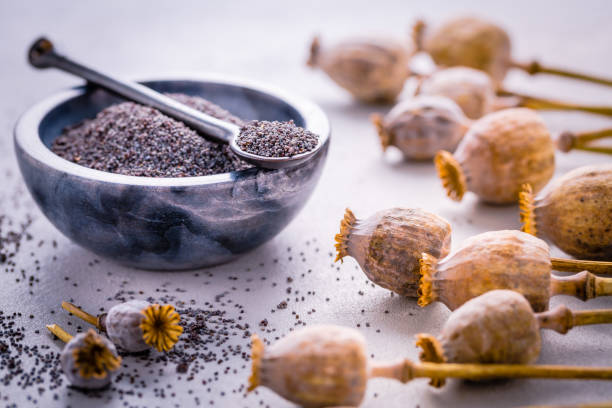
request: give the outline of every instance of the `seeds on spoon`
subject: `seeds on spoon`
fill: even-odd
[[[317,147],[318,141],[317,135],[301,127],[295,125],[293,121],[284,122],[274,121],[252,121],[245,124],[241,129],[236,141],[241,150],[250,153],[266,157],[290,157],[311,151]]]
[[[567,173],[553,182],[535,198],[530,185],[525,185],[521,193],[520,206],[523,231],[549,240],[565,252],[576,257],[587,259],[612,261],[612,164],[601,164],[581,167]]]
[[[400,149],[406,158],[413,159],[432,159],[439,150],[446,150],[453,151],[462,138],[470,123],[458,105],[450,99],[442,96],[417,96],[398,103],[384,118],[378,114],[372,115],[372,120],[377,129],[382,146],[384,151],[388,146],[393,145]]]
[[[402,90],[407,77],[409,60],[412,53],[404,45],[391,40],[381,40],[373,39],[346,41],[329,48],[323,47],[317,36],[312,41],[308,65],[313,68],[319,68],[340,86],[348,91],[358,100],[364,102],[393,102]]]
[[[499,204],[508,204],[518,201],[521,186],[526,183],[531,184],[535,191],[539,191],[552,177],[554,170],[554,145],[547,127],[536,112],[525,108],[512,108],[489,114],[473,123],[453,155],[447,151],[439,151],[434,160],[440,177],[449,197],[460,202],[466,191],[472,191],[484,202]]]
[[[179,325],[180,317],[172,305],[151,304],[145,301],[137,300],[132,300],[113,306],[108,312],[96,317],[85,312],[71,303],[62,302],[62,307],[69,312],[95,326],[101,331],[106,333],[114,344],[130,352],[138,352],[153,348],[159,351],[170,351],[183,331],[183,327]]]
[[[393,208],[381,211],[365,219],[357,219],[351,210],[347,209],[344,218],[340,224],[340,233],[335,236],[337,254],[336,261],[341,260],[346,256],[351,256],[357,261],[368,278],[376,284],[401,295],[416,298],[419,284],[419,260],[423,251],[437,258],[446,256],[449,252],[451,240],[451,228],[448,222],[436,215],[419,209]]]
[[[82,333],[72,336],[56,325],[47,325],[47,329],[67,344],[60,354],[60,363],[63,371],[72,386],[85,389],[99,389],[109,386],[114,373],[120,366],[121,358],[117,353],[115,346],[107,339],[97,334],[93,329],[89,329],[86,333]]]
[[[532,235],[517,230],[503,230],[483,233],[469,238],[455,251],[444,259],[439,260],[428,254],[424,254],[421,259],[421,276],[418,305],[425,306],[435,301],[443,302],[449,309],[454,310],[472,298],[496,289],[511,289],[523,294],[537,313],[548,309],[550,297],[557,295],[567,295],[586,300],[596,297],[612,295],[612,278],[599,278],[587,271],[566,277],[555,276],[551,272],[556,265],[556,261],[551,260],[548,245],[542,240]],[[612,263],[602,263],[573,261],[584,268],[585,264],[597,264],[612,272]]]

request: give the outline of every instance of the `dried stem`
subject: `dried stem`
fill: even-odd
[[[612,80],[591,75],[574,72],[561,69],[543,66],[536,61],[532,61],[531,63],[524,63],[512,62],[512,66],[523,70],[532,75],[543,73],[566,77],[595,83],[610,86],[612,86]]]
[[[551,295],[567,295],[575,297],[585,301],[596,297],[612,295],[612,278],[600,278],[587,271],[584,271],[574,275],[566,277],[551,276]]]
[[[607,324],[612,323],[612,310],[608,309],[595,309],[593,310],[588,310],[572,311],[573,321],[574,326],[590,325],[601,324]]]
[[[612,154],[612,147],[596,146],[579,146],[581,147],[576,147],[573,149],[579,150],[596,153],[608,154]]]
[[[68,342],[74,337],[71,335],[59,326],[57,324],[53,324],[51,325],[46,325],[47,329],[66,344]]]
[[[68,302],[62,302],[61,307],[70,313],[89,323],[94,326],[100,330],[102,330],[102,326],[100,323],[99,317],[90,314],[84,311],[73,304]]]
[[[460,364],[438,363],[413,363],[409,359],[393,363],[374,363],[370,373],[371,378],[377,377],[390,378],[406,383],[416,378],[428,378],[432,379],[457,378],[476,380],[500,378],[533,378],[566,379],[589,379],[612,380],[612,367],[587,367],[552,365],[493,364]]]
[[[415,46],[416,51],[419,52],[424,50],[424,37],[426,28],[426,24],[424,20],[418,19],[415,23],[412,28],[412,39]]]
[[[588,271],[592,273],[607,275],[612,275],[612,262],[580,260],[560,258],[556,258],[552,257],[551,261],[553,269],[562,272],[575,272]]]
[[[540,327],[553,330],[562,334],[566,333],[574,327],[583,325],[606,324],[612,323],[612,309],[589,310],[579,311],[572,311],[563,305],[559,305],[555,309],[548,311],[536,314]]]
[[[320,44],[320,38],[316,35],[311,42],[310,51],[309,57],[307,61],[307,65],[312,68],[316,67],[318,64],[318,60],[320,52],[321,45]]]
[[[497,92],[503,96],[512,96],[517,97],[519,101],[518,105],[524,107],[537,110],[572,110],[579,111],[606,116],[612,116],[612,107],[608,106],[597,106],[583,105],[548,99],[534,97],[502,89]]]
[[[558,149],[564,152],[568,152],[572,150],[582,150],[594,152],[612,154],[612,147],[602,146],[593,146],[588,143],[596,140],[612,136],[612,128],[608,128],[595,131],[583,132],[579,133],[567,132],[562,132],[557,141]]]

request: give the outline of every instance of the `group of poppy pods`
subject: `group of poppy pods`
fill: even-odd
[[[351,255],[371,281],[400,295],[417,299],[420,307],[439,300],[453,311],[439,335],[418,334],[416,345],[422,348],[421,364],[406,360],[390,363],[370,361],[363,336],[357,330],[336,326],[316,326],[295,331],[266,349],[261,339],[254,334],[252,341],[252,373],[249,379],[249,391],[263,385],[291,401],[306,407],[357,406],[363,401],[368,380],[379,376],[405,382],[419,377],[429,378],[432,386],[441,387],[447,378],[481,379],[500,378],[537,378],[612,379],[612,367],[591,367],[530,365],[537,360],[542,344],[539,329],[550,329],[564,334],[575,326],[612,323],[612,309],[602,310],[573,311],[562,305],[549,311],[550,296],[564,294],[586,300],[599,296],[612,296],[612,278],[599,277],[594,274],[612,274],[612,225],[602,225],[605,236],[591,236],[590,229],[603,220],[597,214],[583,213],[584,209],[597,207],[601,213],[612,214],[612,166],[604,166],[608,176],[601,180],[599,169],[595,166],[576,170],[558,188],[582,188],[582,194],[558,194],[554,205],[537,207],[536,200],[524,198],[531,212],[522,218],[529,218],[533,233],[540,218],[536,210],[565,212],[557,208],[572,208],[574,216],[556,220],[567,224],[555,229],[558,246],[571,237],[585,241],[581,254],[589,255],[589,260],[551,258],[548,245],[539,237],[517,230],[492,231],[472,236],[451,254],[451,225],[441,217],[420,209],[393,208],[379,212],[365,219],[359,219],[348,209],[340,224],[340,233],[336,235],[337,261]],[[566,277],[554,276],[553,270],[582,272]],[[571,183],[578,176],[582,182]],[[579,176],[591,174],[586,180]],[[547,193],[555,196],[554,188]]]
[[[61,355],[60,360],[63,372],[73,386],[85,389],[100,389],[109,385],[114,374],[120,366],[121,360],[116,347],[126,352],[141,352],[153,348],[161,352],[170,350],[175,345],[184,329],[179,325],[180,317],[172,305],[159,305],[140,300],[132,300],[114,306],[106,313],[94,316],[67,302],[61,303],[64,309],[94,326],[107,336],[102,336],[92,329],[73,336],[56,324],[46,325],[49,331],[66,343]]]
[[[612,279],[596,275],[612,275],[612,164],[585,166],[572,171],[547,186],[555,171],[555,148],[565,152],[575,149],[612,154],[612,148],[591,143],[612,134],[612,129],[580,133],[563,132],[555,141],[536,109],[573,110],[612,116],[612,107],[580,105],[516,94],[501,87],[508,69],[519,68],[531,74],[546,73],[612,86],[612,80],[543,66],[536,62],[522,64],[512,60],[510,38],[504,30],[489,22],[474,18],[457,18],[428,34],[422,22],[415,24],[412,47],[391,40],[349,41],[330,48],[323,47],[319,37],[312,42],[308,66],[319,68],[362,102],[394,102],[402,91],[408,77],[416,75],[408,68],[412,55],[418,51],[427,52],[439,68],[433,73],[419,76],[414,96],[400,102],[386,115],[372,115],[383,149],[394,144],[409,159],[433,159],[449,197],[459,202],[468,190],[485,202],[497,204],[519,203],[522,230],[489,231],[469,238],[451,253],[451,225],[441,217],[421,209],[391,208],[360,220],[347,208],[336,238],[337,262],[350,255],[374,284],[415,300],[423,307],[438,300],[453,311],[439,335],[418,334],[416,343],[422,350],[419,364],[404,360],[392,363],[370,361],[363,336],[357,330],[336,326],[316,326],[295,331],[267,348],[258,336],[252,337],[252,372],[249,382],[249,391],[261,385],[304,407],[358,406],[363,399],[368,380],[379,376],[406,382],[418,377],[430,378],[432,386],[441,387],[447,378],[479,379],[533,377],[541,378],[612,379],[612,367],[535,366],[541,347],[540,329],[550,329],[564,334],[575,326],[612,323],[612,310],[573,311],[562,305],[549,311],[550,296],[567,295],[586,300],[600,296],[612,296]],[[578,259],[551,258],[548,244],[543,238]],[[563,277],[553,274],[553,270],[579,273]]]
[[[395,145],[407,158],[421,160],[434,158],[441,178],[451,198],[461,200],[465,191],[473,191],[484,201],[496,203],[516,202],[521,184],[529,182],[536,191],[553,176],[555,146],[564,153],[573,149],[612,154],[612,148],[592,143],[598,139],[612,136],[612,128],[579,133],[563,132],[555,140],[536,110],[576,110],[612,117],[612,106],[586,106],[518,94],[502,88],[502,82],[509,68],[521,68],[532,74],[545,73],[590,81],[611,86],[611,80],[541,66],[539,63],[522,64],[512,61],[510,40],[505,30],[491,23],[474,17],[452,19],[428,35],[421,22],[416,25],[413,44],[404,44],[391,40],[364,40],[343,42],[333,47],[323,47],[318,37],[313,41],[308,65],[321,69],[357,99],[364,102],[395,102],[409,77],[416,76],[419,84],[410,98],[401,101],[384,116],[375,113],[372,118],[384,150]],[[415,75],[408,66],[415,52],[427,52],[438,66],[433,73]]]

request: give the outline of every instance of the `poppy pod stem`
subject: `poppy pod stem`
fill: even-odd
[[[412,39],[417,52],[420,52],[424,50],[424,36],[426,28],[426,24],[424,20],[420,19],[415,22],[412,28]]]
[[[392,141],[391,136],[386,130],[383,121],[382,115],[376,113],[371,115],[371,120],[375,127],[376,128],[383,151],[384,152],[390,146]]]
[[[450,152],[442,150],[436,154],[434,161],[438,174],[447,193],[448,197],[456,201],[461,201],[463,196],[467,190],[466,177],[459,163]]]
[[[559,258],[551,258],[551,263],[554,270],[565,272],[575,272],[588,271],[597,274],[612,275],[612,262],[580,260]]]
[[[604,278],[598,277],[587,271],[584,271],[568,277],[551,276],[551,295],[569,295],[580,299],[584,301],[601,296],[608,296],[612,295],[612,278]]]
[[[57,337],[62,341],[65,343],[67,343],[74,337],[71,335],[59,326],[56,324],[52,324],[50,325],[46,325],[46,328]]]
[[[317,66],[318,64],[318,59],[320,52],[320,38],[316,35],[311,42],[309,58],[308,57],[307,64],[308,66],[313,68]]]
[[[519,202],[520,220],[523,225],[522,226],[521,231],[536,236],[537,234],[537,229],[535,215],[535,210],[533,190],[531,184],[523,184],[519,193]]]
[[[86,312],[79,308],[75,305],[71,303],[63,301],[61,305],[63,309],[76,316],[99,329],[100,330],[104,330],[100,320],[100,316],[94,316]]]
[[[574,150],[581,150],[601,153],[612,154],[612,147],[598,146],[593,146],[589,145],[589,142],[600,139],[612,136],[612,128],[608,128],[595,131],[577,133],[569,132],[564,132],[558,137],[557,144],[560,151],[567,152]]]
[[[347,248],[348,244],[349,236],[354,226],[357,221],[357,219],[353,213],[350,209],[346,208],[344,217],[341,221],[340,226],[340,233],[335,235],[335,246],[337,253],[335,260],[335,262],[342,261],[343,258],[348,255]]]
[[[504,96],[513,96],[519,99],[518,106],[524,107],[536,110],[560,110],[564,111],[569,110],[579,111],[589,113],[606,116],[612,116],[612,107],[606,106],[598,106],[582,105],[554,100],[534,97],[506,90],[499,90],[498,93]]]
[[[512,62],[512,66],[522,70],[532,75],[543,73],[566,77],[595,83],[610,86],[612,86],[612,79],[604,78],[570,71],[561,69],[543,66],[538,61],[533,61],[529,63],[524,63]]]
[[[409,360],[393,363],[374,363],[369,377],[380,377],[393,379],[406,383],[416,378],[429,378],[433,380],[439,380],[447,378],[457,378],[473,380],[479,380],[501,378],[537,378],[560,379],[589,379],[612,380],[612,367],[583,367],[552,365],[495,364],[457,364],[424,362],[420,363],[414,363]]]
[[[600,324],[607,324],[612,323],[612,310],[608,309],[595,310],[573,311],[563,305],[559,305],[555,309],[548,311],[536,314],[537,319],[540,327],[553,330],[563,334],[567,333],[571,329],[576,326]]]

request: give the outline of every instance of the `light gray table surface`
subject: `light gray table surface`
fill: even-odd
[[[391,206],[420,207],[439,214],[452,222],[454,244],[473,234],[489,230],[518,227],[517,208],[483,206],[471,194],[459,204],[446,199],[431,163],[405,163],[394,150],[383,156],[368,115],[388,108],[359,105],[320,72],[312,72],[304,64],[308,44],[313,33],[320,33],[324,40],[373,34],[407,38],[411,22],[418,16],[435,23],[458,13],[475,13],[499,21],[511,32],[515,57],[521,61],[536,57],[543,61],[610,76],[612,72],[612,3],[607,1],[422,2],[392,1],[233,2],[227,1],[162,2],[140,1],[86,1],[20,2],[0,1],[0,213],[18,223],[31,213],[33,240],[24,242],[15,262],[39,279],[32,287],[0,267],[0,311],[21,311],[29,343],[61,347],[44,329],[46,323],[75,321],[58,309],[61,301],[70,297],[93,310],[113,306],[105,298],[123,288],[153,296],[162,285],[185,302],[194,299],[199,307],[222,292],[245,307],[244,320],[257,332],[260,320],[268,318],[269,339],[285,334],[295,323],[294,311],[306,324],[331,323],[361,328],[376,359],[418,358],[413,336],[420,332],[437,333],[450,312],[440,303],[421,310],[413,300],[402,299],[368,283],[352,259],[333,265],[333,237],[347,205],[361,218]],[[333,129],[330,155],[318,188],[299,216],[271,242],[230,264],[200,271],[156,273],[125,268],[96,256],[65,239],[41,214],[25,189],[13,155],[12,129],[19,115],[31,105],[54,92],[81,82],[60,72],[37,72],[26,65],[25,50],[38,34],[48,34],[66,51],[106,71],[132,78],[156,77],[183,72],[222,72],[267,82],[308,97],[321,105],[330,118]],[[191,381],[178,380],[173,366],[167,366],[157,382],[142,390],[143,398],[108,391],[96,400],[64,387],[39,394],[35,387],[21,390],[14,381],[9,387],[0,385],[0,405],[51,406],[193,406],[197,396],[203,406],[290,406],[266,388],[245,396],[243,387],[249,371],[242,359],[231,358],[221,366],[237,370],[204,387],[200,382],[219,370],[213,363]],[[476,385],[453,380],[443,389],[431,389],[424,379],[405,385],[378,379],[370,382],[364,407],[511,406],[612,401],[612,384],[604,382],[528,380]],[[612,365],[611,327],[581,327],[564,336],[544,331],[540,363],[557,364]],[[532,78],[515,71],[507,79],[507,87],[582,102],[612,104],[612,89],[546,77]],[[552,131],[591,129],[612,125],[610,120],[576,113],[547,113],[543,116]],[[580,153],[557,155],[557,176],[581,165],[610,161],[609,157]],[[612,307],[611,299],[596,299],[585,304],[574,298],[558,297],[551,304],[565,303],[575,309]],[[293,295],[286,310],[269,313],[286,295],[287,277],[306,299],[296,303]],[[154,388],[166,388],[167,398],[156,398]],[[123,360],[127,371],[132,363],[129,357]],[[234,340],[246,348],[248,340]]]

